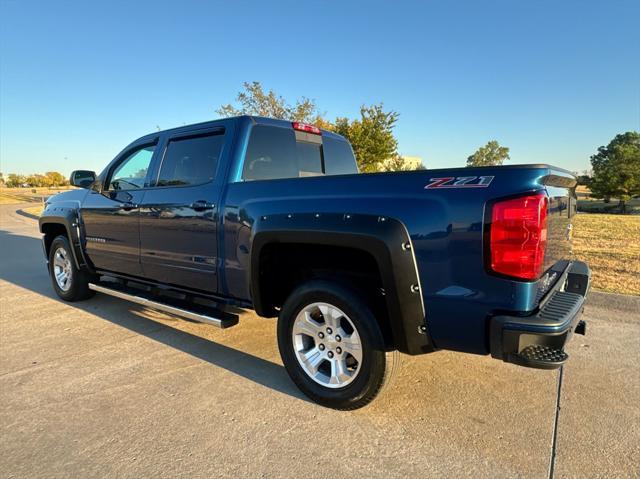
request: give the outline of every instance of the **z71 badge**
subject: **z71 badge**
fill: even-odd
[[[429,183],[423,188],[428,189],[457,188],[483,188],[488,187],[494,178],[494,176],[466,176],[462,177],[431,178]]]

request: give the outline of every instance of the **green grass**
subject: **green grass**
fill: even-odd
[[[17,204],[21,203],[30,202],[40,201],[42,200],[37,200],[32,197],[28,197],[24,195],[19,195],[12,193],[7,193],[1,190],[0,195],[0,204]]]
[[[605,214],[578,214],[574,220],[574,236],[573,247],[575,258],[587,262],[592,270],[592,287],[606,292],[640,295],[640,216]]]
[[[0,188],[0,204],[38,203],[42,203],[42,199],[70,189],[67,187],[53,189],[51,188]]]

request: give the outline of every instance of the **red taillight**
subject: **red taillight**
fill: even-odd
[[[299,122],[293,122],[292,124],[294,129],[296,130],[319,135],[321,134],[321,130],[317,127],[316,126],[303,123]]]
[[[494,272],[526,280],[534,280],[540,277],[544,263],[544,258],[547,239],[547,212],[548,198],[543,195],[531,195],[518,198],[500,201],[493,205],[490,229],[490,266]]]

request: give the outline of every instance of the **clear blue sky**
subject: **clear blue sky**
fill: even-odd
[[[326,1],[227,1],[119,2],[0,0],[0,171],[26,173],[57,169],[66,174],[77,168],[100,169],[128,142],[151,131],[215,118],[218,106],[233,99],[244,81],[257,80],[291,100],[303,95],[313,98],[329,118],[357,115],[360,105],[381,102],[401,114],[396,131],[402,154],[422,157],[428,168],[460,166],[476,148],[492,138],[511,148],[512,163],[550,162],[575,171],[589,167],[589,155],[619,132],[640,129],[640,1],[426,1],[422,2]]]

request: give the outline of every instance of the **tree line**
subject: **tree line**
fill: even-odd
[[[414,169],[426,169],[424,164],[415,166],[400,155],[398,151],[398,143],[394,130],[399,116],[398,112],[385,109],[383,103],[371,105],[361,105],[358,118],[337,117],[333,122],[322,113],[314,100],[304,96],[291,103],[272,90],[265,91],[260,82],[244,82],[243,89],[237,95],[235,103],[223,104],[216,112],[223,117],[230,117],[242,115],[251,115],[275,118],[312,124],[326,130],[332,131],[343,136],[351,143],[360,171],[364,173],[382,171],[404,171]],[[509,159],[509,148],[501,146],[497,141],[491,140],[467,158],[467,166],[497,166]]]
[[[8,174],[5,178],[4,173],[0,173],[0,186],[11,187],[59,187],[69,185],[69,181],[60,173],[55,171],[51,171],[43,174],[38,174],[24,175],[12,173]]]

